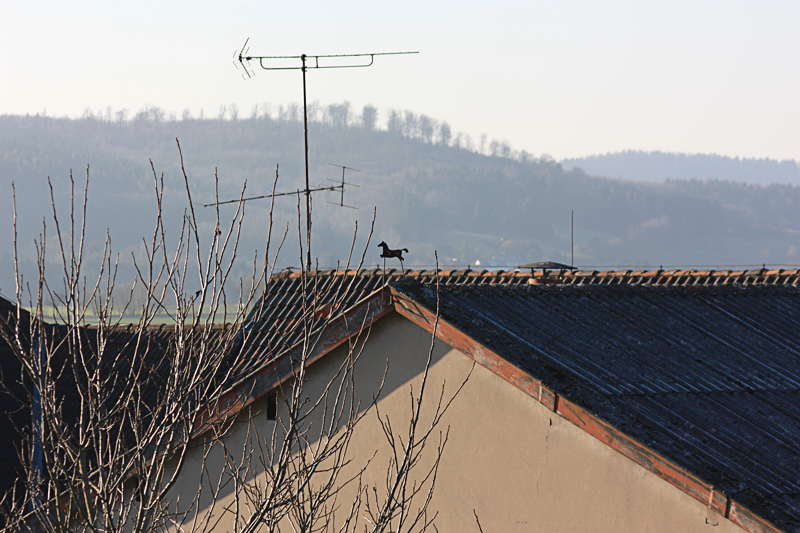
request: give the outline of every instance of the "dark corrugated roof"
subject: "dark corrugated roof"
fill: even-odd
[[[0,463],[0,498],[15,486],[20,492],[24,489],[18,479],[24,472],[18,453],[31,444],[25,439],[30,435],[32,395],[33,385],[23,371],[20,362],[4,339],[0,336],[0,373],[4,383],[0,390],[0,452],[5,460]],[[139,374],[140,379],[137,383],[144,401],[153,407],[160,392],[167,383],[169,358],[164,356],[174,347],[174,328],[160,325],[148,327],[140,332],[133,326],[122,326],[105,331],[105,363],[100,372],[110,376],[128,376],[133,359],[137,360],[149,371]],[[77,390],[74,372],[61,370],[73,360],[64,345],[59,349],[48,353],[55,376],[64,431],[77,433],[77,424],[81,407],[81,398]],[[229,326],[219,325],[210,328],[187,329],[185,341],[188,346],[203,334],[208,340],[208,346],[216,348]],[[84,344],[85,353],[97,353],[97,327],[91,326],[78,329],[79,337]],[[45,336],[50,347],[57,346],[69,330],[63,326],[46,325]],[[17,307],[0,296],[0,324],[8,320],[13,330]],[[122,438],[132,442],[133,436],[129,419],[118,423],[110,420],[109,426],[117,430]],[[29,349],[29,314],[23,309],[21,327],[23,347]],[[107,397],[116,401],[113,390]],[[112,386],[115,380],[110,379],[106,384]],[[25,495],[18,491],[17,499]],[[2,513],[0,513],[0,527],[2,527]],[[141,341],[137,348],[137,340]]]
[[[307,278],[308,289],[304,303],[303,278],[298,274],[273,276],[262,298],[253,306],[243,327],[246,336],[245,351],[252,357],[263,358],[265,354],[276,356],[302,340],[304,333],[303,328],[307,325],[310,331],[316,331],[334,316],[348,309],[380,288],[386,280],[379,276],[364,275],[363,271],[360,275],[336,273],[326,271]],[[313,319],[306,323],[302,319],[305,314]]]
[[[749,286],[652,286],[648,285],[522,286],[443,284],[440,293],[442,318],[563,395],[690,472],[707,481],[779,527],[795,530],[800,524],[800,288],[760,284]],[[432,309],[436,307],[433,290],[411,280],[393,282],[394,288]]]

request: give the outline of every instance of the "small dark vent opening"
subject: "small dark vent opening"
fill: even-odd
[[[275,421],[277,414],[277,407],[278,397],[277,390],[268,394],[267,399],[266,411],[267,421]]]

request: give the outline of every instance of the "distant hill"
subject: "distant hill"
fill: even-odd
[[[406,266],[431,265],[437,249],[442,265],[511,266],[544,259],[570,263],[570,211],[575,210],[575,262],[577,266],[759,265],[800,263],[800,187],[787,185],[749,185],[731,179],[674,179],[661,184],[594,177],[579,169],[570,170],[555,161],[514,152],[501,145],[490,149],[496,155],[481,155],[430,119],[397,114],[389,130],[376,129],[367,112],[347,117],[328,109],[309,123],[311,185],[341,179],[341,171],[327,163],[343,164],[362,170],[347,177],[361,188],[348,187],[344,201],[359,211],[333,205],[340,197],[327,192],[314,195],[314,254],[324,268],[346,259],[356,220],[359,224],[359,251],[376,209],[375,235],[365,258],[369,267],[381,263],[376,243],[385,240],[390,246],[409,248]],[[279,163],[278,191],[295,191],[303,187],[302,123],[295,111],[241,118],[168,120],[150,108],[129,120],[63,119],[44,117],[0,116],[0,289],[8,296],[13,290],[11,182],[15,182],[18,214],[18,245],[28,281],[35,274],[35,240],[42,230],[42,219],[48,217],[49,245],[54,245],[47,175],[52,178],[57,204],[65,217],[69,196],[69,170],[73,171],[80,199],[87,163],[90,167],[86,263],[98,260],[107,228],[111,234],[113,249],[120,252],[121,278],[132,275],[131,252],[141,253],[142,237],[152,232],[155,205],[151,162],[165,183],[164,207],[167,227],[177,232],[187,206],[175,137],[179,138],[202,230],[213,231],[215,210],[199,205],[213,201],[216,171],[221,199],[237,198],[246,179],[247,195],[269,193]],[[254,248],[262,251],[269,218],[269,200],[247,202],[247,218],[239,248],[246,251],[236,273],[246,277]],[[291,229],[277,267],[298,266],[296,198],[289,196],[275,200],[276,230]],[[222,218],[232,215],[235,207],[221,207]],[[663,153],[665,162],[675,158]]]
[[[566,159],[560,162],[565,169],[581,168],[588,174],[635,181],[662,182],[666,180],[708,179],[765,185],[778,184],[800,185],[800,165],[794,160],[779,161],[768,159],[744,159],[702,154],[678,154],[658,152],[627,151],[623,152],[572,159]]]

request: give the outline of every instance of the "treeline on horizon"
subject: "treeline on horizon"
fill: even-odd
[[[649,152],[629,150],[622,152],[567,159],[560,161],[565,168],[581,167],[587,174],[638,181],[661,182],[672,179],[718,179],[766,185],[774,183],[800,185],[800,164],[793,160],[774,160],[766,158],[734,158],[711,154],[685,154],[654,151]]]
[[[484,155],[496,156],[526,161],[533,159],[533,155],[525,150],[514,150],[507,140],[490,138],[484,133],[474,140],[469,134],[452,131],[448,123],[408,110],[388,109],[382,114],[375,106],[365,105],[359,113],[348,101],[324,105],[315,100],[308,105],[307,118],[309,122],[328,126],[335,129],[362,128],[368,131],[386,131],[428,143],[445,145]],[[104,122],[124,127],[142,125],[148,123],[153,124],[199,121],[265,121],[285,125],[289,123],[302,124],[303,117],[302,108],[298,103],[276,104],[265,102],[251,107],[248,113],[241,113],[237,103],[221,104],[217,113],[206,115],[203,108],[196,117],[187,107],[180,114],[167,111],[157,106],[148,105],[133,114],[127,109],[115,110],[111,107],[95,111],[87,107],[79,118],[65,116],[60,119]],[[50,118],[45,114],[35,114],[36,118]],[[543,159],[553,159],[548,154],[542,154]]]
[[[360,209],[339,208],[339,194],[315,193],[313,252],[321,267],[334,267],[346,258],[358,220],[358,249],[362,246],[375,208],[377,215],[373,240],[366,254],[366,266],[382,265],[375,243],[385,240],[390,246],[409,248],[406,265],[432,265],[436,249],[442,266],[507,267],[540,260],[571,262],[570,213],[575,212],[575,265],[587,267],[652,267],[680,265],[791,265],[800,262],[800,189],[789,185],[760,186],[721,179],[670,180],[659,184],[593,177],[579,168],[568,169],[551,158],[513,150],[507,143],[452,134],[447,123],[409,112],[388,112],[383,128],[377,110],[370,105],[357,112],[346,103],[315,107],[309,127],[311,185],[330,185],[341,178],[341,170],[330,163],[356,168],[362,172],[347,172],[347,181],[361,186],[346,188],[345,203]],[[15,182],[20,252],[26,272],[35,272],[34,242],[51,210],[47,177],[51,178],[59,211],[64,212],[70,195],[70,169],[79,188],[90,164],[87,264],[100,255],[107,228],[114,248],[121,253],[122,274],[131,274],[130,254],[142,252],[142,237],[151,233],[155,208],[154,183],[163,173],[165,217],[168,227],[178,231],[187,207],[176,139],[180,140],[185,167],[201,225],[213,232],[214,209],[200,207],[215,200],[238,198],[246,181],[246,196],[270,193],[277,170],[279,193],[304,188],[302,110],[290,105],[243,115],[229,106],[212,119],[170,116],[153,106],[129,117],[112,114],[74,119],[28,116],[0,116],[0,288],[6,296],[13,285],[11,183]],[[246,202],[247,217],[240,246],[245,252],[238,273],[244,276],[252,269],[252,249],[263,250],[270,200]],[[297,202],[291,195],[274,201],[277,233],[290,229],[278,267],[298,266]],[[236,207],[221,207],[223,219]]]

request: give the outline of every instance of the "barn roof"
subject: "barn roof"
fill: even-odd
[[[531,285],[546,276],[548,282],[569,286],[623,285],[628,286],[779,286],[800,286],[800,269],[787,270],[709,271],[688,270],[626,271],[575,271],[549,274],[544,277],[542,272],[489,270],[426,270],[401,272],[395,269],[381,269],[353,271],[330,270],[317,272],[307,277],[309,290],[306,299],[306,311],[315,315],[315,325],[320,325],[334,312],[332,305],[340,310],[352,306],[386,284],[403,279],[416,279],[425,284],[433,284],[437,279],[442,286]],[[300,272],[273,275],[262,298],[251,310],[247,327],[253,330],[253,350],[261,350],[281,344],[289,346],[302,336],[302,332],[294,329],[303,315],[302,278]]]
[[[727,286],[691,285],[564,285],[546,286],[442,284],[438,295],[442,322],[452,330],[443,337],[514,383],[520,378],[502,367],[505,361],[538,381],[529,392],[553,409],[644,466],[703,502],[755,532],[758,515],[792,532],[800,525],[800,296],[800,287],[759,284]],[[407,278],[391,285],[406,300],[432,311],[436,309],[436,294],[432,287]]]
[[[29,442],[33,385],[12,348],[0,334],[0,436],[0,453],[5,460],[0,463],[0,499],[11,489],[17,489],[16,499],[24,496],[23,465],[20,455],[27,455]],[[159,390],[165,386],[168,375],[167,360],[163,355],[169,351],[174,340],[174,327],[161,325],[149,326],[142,331],[131,325],[114,327],[106,331],[104,351],[109,355],[106,360],[115,362],[104,371],[124,376],[129,372],[131,355],[137,349],[140,358],[146,352],[150,361],[159,363],[151,367],[147,377],[138,382],[144,393],[144,398],[155,403]],[[68,350],[63,347],[49,352],[59,392],[61,416],[65,422],[65,431],[74,430],[81,411],[81,398],[77,391],[73,372],[59,372],[70,360]],[[0,333],[14,333],[16,322],[17,305],[0,296]],[[216,346],[228,325],[214,325],[208,328],[186,329],[186,344],[194,343],[196,338],[205,333],[209,346]],[[97,327],[89,326],[80,328],[78,333],[88,351],[97,351]],[[44,324],[51,349],[67,335],[68,329],[62,325]],[[30,349],[30,313],[21,308],[20,334],[23,346]],[[132,439],[131,428],[127,426],[122,433],[123,438]],[[4,518],[0,512],[0,529],[4,526]],[[137,348],[137,340],[142,340]],[[118,358],[110,356],[120,354]]]
[[[764,519],[793,531],[800,523],[800,347],[800,273],[796,270],[757,269],[746,271],[577,271],[548,276],[553,285],[540,285],[542,273],[489,271],[439,271],[441,318],[452,334],[441,337],[466,352],[493,353],[497,360],[479,361],[503,375],[503,363],[532,378],[539,388],[527,391],[567,418],[587,415],[604,429],[584,428],[701,501],[753,532]],[[331,294],[347,294],[336,309],[351,308],[388,284],[396,297],[394,307],[403,312],[401,300],[435,311],[434,271],[373,270],[357,272],[325,271],[309,279],[320,298],[314,312],[319,326],[333,313]],[[269,335],[288,346],[297,340],[285,334],[302,313],[301,278],[297,273],[273,278],[256,331],[263,332],[261,343],[269,345]],[[419,310],[404,313],[417,320]],[[266,328],[266,323],[286,326]]]
[[[245,352],[265,362],[262,368],[233,387],[216,412],[204,414],[210,419],[229,415],[263,395],[290,372],[281,368],[281,354],[291,354],[303,337],[303,315],[311,317],[311,329],[317,337],[309,360],[322,357],[353,334],[340,317],[346,314],[351,323],[371,323],[394,310],[430,329],[436,300],[432,284],[440,283],[441,323],[439,336],[531,395],[557,413],[687,493],[751,531],[772,531],[770,523],[794,531],[800,523],[800,460],[796,444],[800,439],[800,270],[757,270],[745,271],[575,271],[548,275],[548,284],[541,284],[542,273],[489,271],[400,271],[319,272],[304,279],[297,273],[274,276],[241,329]]]

